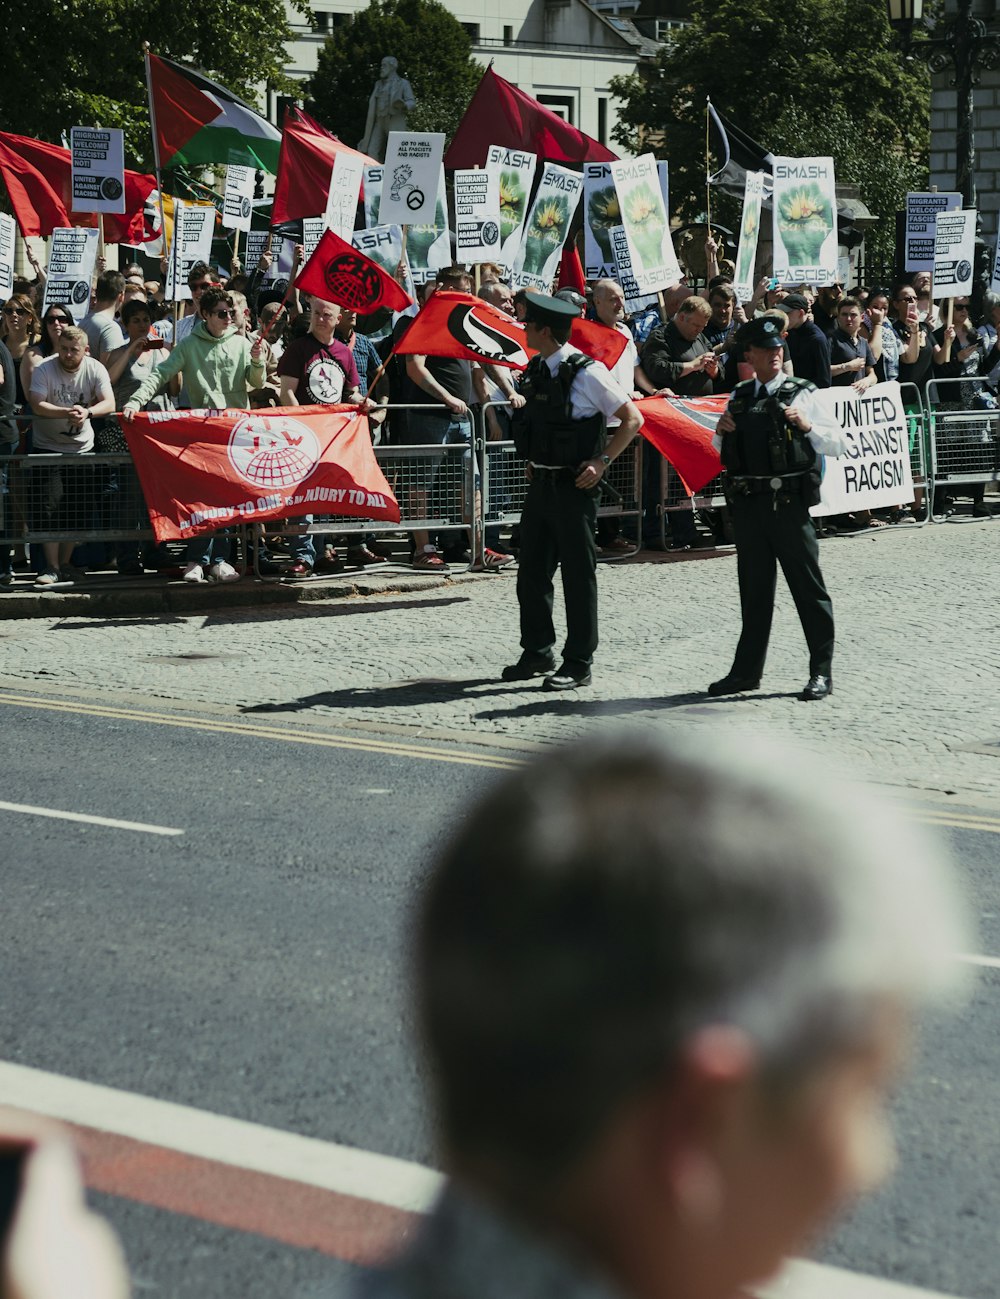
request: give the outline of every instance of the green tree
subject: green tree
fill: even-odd
[[[399,74],[410,81],[417,104],[407,122],[411,128],[423,131],[443,131],[451,138],[485,69],[470,56],[471,40],[463,27],[438,0],[371,0],[367,8],[357,11],[352,22],[335,30],[319,53],[317,70],[308,86],[309,108],[322,123],[354,148],[364,133],[369,99],[384,56],[397,57]]]
[[[793,5],[771,6],[763,0],[693,0],[691,25],[661,50],[650,71],[612,80],[612,92],[623,101],[615,139],[633,152],[651,149],[670,161],[671,199],[675,214],[689,220],[705,213],[705,98],[770,152],[794,156],[833,156],[838,180],[855,184],[880,223],[867,235],[867,246],[880,256],[890,255],[895,239],[894,212],[903,205],[906,190],[926,185],[929,142],[929,74],[923,62],[906,59],[893,42],[883,0],[799,0]],[[737,229],[739,202],[712,196],[718,219]],[[712,170],[722,164],[713,147]]]
[[[142,43],[148,41],[154,53],[192,64],[253,104],[261,82],[291,93],[297,84],[285,75],[285,44],[291,37],[284,0],[256,0],[252,6],[241,0],[168,0],[164,3],[134,0],[33,0],[6,8],[10,11],[3,33],[6,74],[0,81],[0,122],[5,130],[55,142],[75,124],[124,128],[128,164],[148,171],[153,164]],[[296,9],[308,14],[307,0],[291,0]]]

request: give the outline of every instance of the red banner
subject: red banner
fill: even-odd
[[[535,351],[526,345],[524,326],[504,312],[480,299],[468,294],[440,291],[433,294],[394,349],[398,355],[418,354],[461,358],[522,370]],[[611,368],[617,363],[629,341],[625,336],[599,323],[578,318],[573,321],[569,342],[581,351]]]
[[[295,286],[298,290],[365,315],[384,307],[397,312],[404,311],[413,301],[401,286],[374,261],[335,234],[328,228],[321,237],[308,261],[296,279]]]
[[[286,108],[284,120],[271,220],[275,226],[306,217],[321,215],[325,211],[332,170],[336,153],[343,152],[362,158],[366,165],[377,165],[376,160],[350,148],[333,135],[302,110],[293,105]]]
[[[305,514],[344,515],[395,523],[400,519],[399,507],[375,457],[366,419],[355,406],[307,406],[274,410],[200,410],[141,413],[123,427],[147,504],[153,530],[158,541],[187,539],[231,525]]]
[[[689,399],[647,398],[636,403],[644,417],[642,433],[666,458],[673,465],[690,496],[699,491],[721,472],[721,460],[711,441],[719,419],[729,400],[728,393],[714,396]]]

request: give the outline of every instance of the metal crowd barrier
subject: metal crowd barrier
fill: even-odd
[[[928,515],[934,520],[934,498],[938,488],[987,485],[1000,478],[1000,410],[972,407],[978,394],[990,392],[985,377],[969,376],[929,381],[926,388],[925,417],[929,456],[930,500]]]
[[[13,546],[43,542],[149,540],[154,539],[135,469],[128,453],[70,455],[37,453],[0,458],[0,478],[7,480],[0,490],[0,544]]]
[[[915,502],[919,504],[922,495],[926,508],[922,518],[915,515],[915,522],[922,527],[930,520],[930,509],[929,498],[932,493],[928,477],[928,457],[926,408],[919,389],[913,383],[904,383],[900,385],[902,401],[906,415],[911,473],[915,494]]]

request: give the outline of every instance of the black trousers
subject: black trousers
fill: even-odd
[[[833,609],[819,566],[818,543],[807,506],[799,499],[775,503],[774,493],[768,491],[749,496],[735,496],[730,506],[736,549],[743,626],[731,673],[744,679],[757,679],[762,675],[773,617],[777,565],[781,567],[798,612],[810,654],[809,674],[830,676],[834,643]]]
[[[553,621],[553,579],[557,566],[561,567],[567,626],[563,661],[590,665],[598,643],[595,529],[600,489],[583,490],[574,486],[572,473],[560,477],[537,471],[528,488],[522,512],[517,587],[520,610],[521,646],[526,651],[544,654],[553,648],[556,636]]]

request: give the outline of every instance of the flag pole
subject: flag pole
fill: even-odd
[[[161,239],[165,256],[167,249],[167,242],[164,205],[160,157],[155,118],[155,112],[151,73],[150,56],[150,44],[147,40],[142,45],[145,69],[154,159],[154,165],[161,220]]]
[[[708,109],[709,99],[706,95],[706,102],[705,119],[706,123],[705,134],[705,160],[706,182],[706,207],[708,231],[709,237],[712,237],[711,207],[710,168],[710,118]]]

